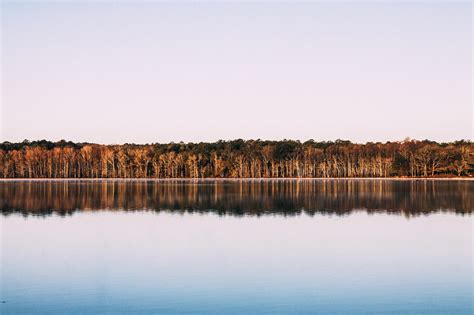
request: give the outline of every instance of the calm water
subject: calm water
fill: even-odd
[[[268,181],[42,181],[0,182],[1,235],[0,314],[118,314],[123,313],[170,314],[194,313],[199,314],[301,314],[308,313],[331,314],[473,314],[473,235],[474,181],[308,180]]]

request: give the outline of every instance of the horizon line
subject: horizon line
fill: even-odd
[[[26,144],[46,142],[56,144],[63,143],[68,144],[103,145],[107,146],[122,145],[153,145],[176,144],[213,144],[222,142],[226,143],[239,141],[248,142],[296,142],[301,144],[310,143],[331,143],[335,144],[340,143],[347,143],[360,145],[373,144],[401,143],[408,142],[427,142],[441,144],[446,144],[462,142],[472,142],[472,139],[466,138],[450,140],[451,141],[440,141],[432,140],[427,138],[423,139],[418,139],[407,137],[405,139],[399,140],[374,141],[356,142],[346,139],[339,138],[334,140],[316,140],[311,138],[306,140],[296,139],[283,139],[275,140],[256,138],[258,139],[250,138],[246,139],[242,138],[226,139],[228,140],[221,139],[213,141],[185,141],[181,140],[179,141],[157,142],[133,142],[111,143],[106,143],[82,141],[75,141],[63,139],[56,141],[44,139],[33,140],[25,139],[22,141],[14,141],[2,140],[0,144]]]

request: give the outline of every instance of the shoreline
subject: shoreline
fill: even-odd
[[[0,178],[0,182],[27,181],[62,181],[66,182],[73,181],[131,181],[151,181],[159,182],[174,181],[172,182],[181,181],[316,181],[339,180],[373,180],[396,181],[474,181],[474,177],[339,177],[317,178],[305,178],[286,177],[282,178]]]

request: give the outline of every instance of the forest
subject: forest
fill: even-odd
[[[57,142],[45,141],[25,141],[17,143],[4,142],[0,144],[0,178],[320,178],[343,177],[439,177],[472,176],[474,169],[473,145],[471,141],[465,140],[443,143],[426,140],[421,141],[408,139],[397,142],[355,144],[345,140],[318,142],[311,140],[303,142],[291,140],[276,141],[246,140],[239,139],[230,141],[219,141],[212,143],[202,143],[135,144],[109,145],[86,143],[75,143],[63,140]]]

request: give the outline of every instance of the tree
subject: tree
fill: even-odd
[[[44,178],[108,178],[112,177],[131,178],[135,177],[144,178],[198,178],[209,177],[222,178],[229,177],[233,178],[322,177],[377,177],[400,176],[430,176],[445,175],[470,176],[473,171],[472,143],[468,141],[460,141],[439,144],[428,140],[421,141],[409,140],[398,142],[355,144],[348,141],[322,142],[307,141],[303,143],[291,140],[275,141],[247,140],[238,139],[231,141],[219,141],[215,143],[176,143],[143,145],[127,144],[110,146],[86,143],[37,141],[16,143],[4,142],[0,144],[0,176],[15,178],[19,177]]]

